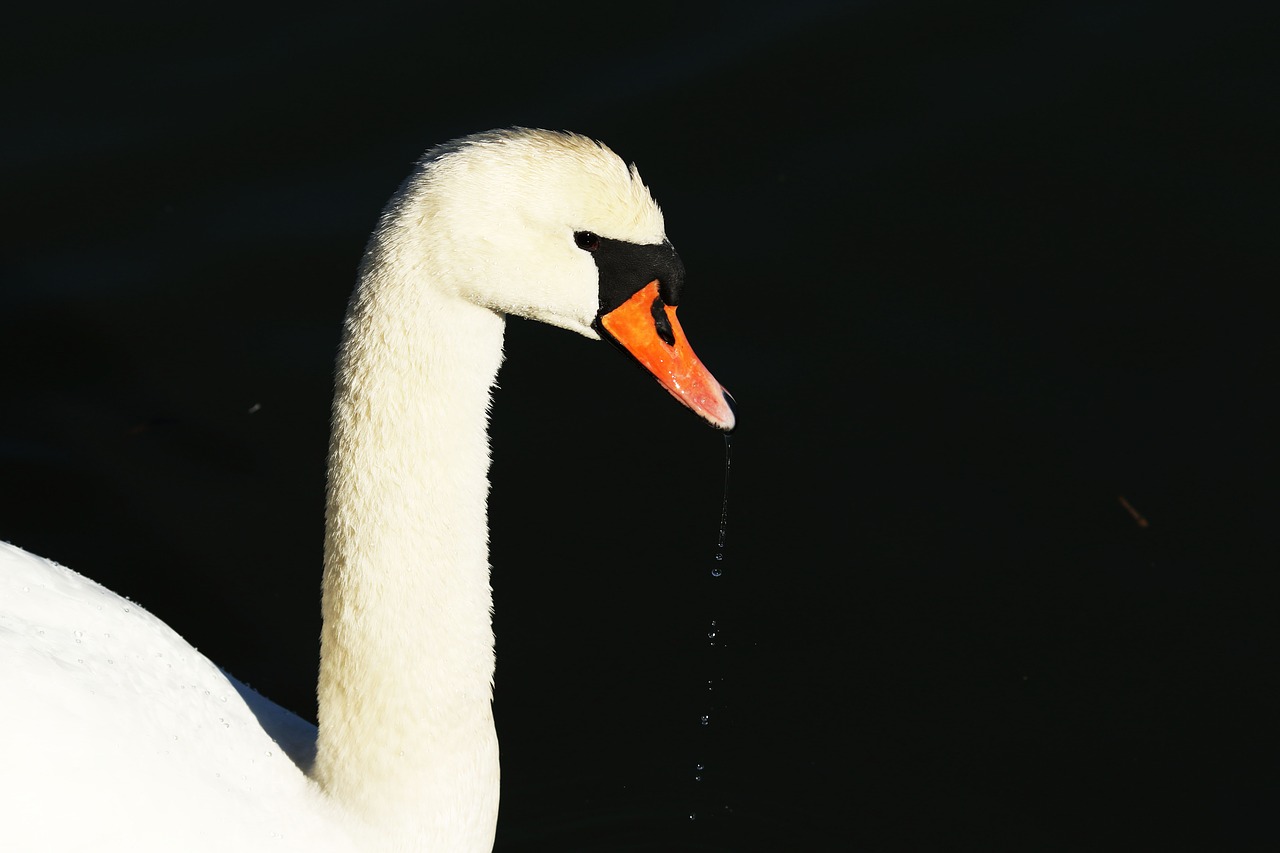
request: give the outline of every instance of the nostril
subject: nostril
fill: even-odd
[[[654,319],[655,329],[658,335],[667,345],[671,346],[675,345],[675,334],[665,309],[665,305],[660,298],[655,298],[651,307],[651,312]]]

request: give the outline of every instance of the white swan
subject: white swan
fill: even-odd
[[[494,665],[487,545],[488,406],[500,360],[505,313],[520,315],[614,342],[627,350],[675,396],[717,428],[731,430],[735,419],[721,388],[694,356],[674,315],[684,270],[665,236],[662,214],[636,172],[601,144],[573,134],[517,129],[470,136],[429,151],[385,209],[366,252],[348,312],[337,369],[326,525],[318,731],[229,678],[154,616],[80,575],[9,545],[0,545],[0,849],[7,851],[486,851],[492,848],[498,804],[498,749],[491,712],[491,679]]]

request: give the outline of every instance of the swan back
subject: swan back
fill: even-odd
[[[177,839],[182,850],[348,850],[339,822],[333,820],[316,787],[266,731],[245,696],[278,724],[305,733],[307,724],[238,684],[143,607],[66,568],[0,542],[0,735],[4,768],[0,773],[4,850],[170,850]]]

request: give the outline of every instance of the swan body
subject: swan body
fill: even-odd
[[[331,806],[282,745],[270,736],[233,681],[149,612],[76,573],[9,545],[0,544],[0,741],[0,818],[6,851],[139,850],[359,850],[353,842],[343,843],[344,823],[329,816]],[[273,709],[277,731],[291,733],[297,754],[305,761],[307,723],[253,694],[255,701]]]
[[[734,420],[723,390],[694,356],[675,317],[684,271],[665,237],[662,214],[636,172],[601,144],[573,134],[517,129],[470,136],[429,151],[388,204],[369,243],[346,317],[338,361],[329,464],[317,729],[224,674],[156,617],[86,578],[11,545],[0,545],[0,836],[5,850],[32,851],[486,851],[492,849],[499,796],[498,746],[490,708],[494,661],[487,539],[488,408],[502,353],[504,316],[511,313],[614,342],[648,370],[670,393],[718,429],[732,429]]]

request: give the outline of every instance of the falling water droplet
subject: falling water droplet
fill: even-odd
[[[731,440],[729,434],[725,434],[725,468],[721,514],[717,545],[718,551],[723,551],[725,543],[727,532],[728,490],[731,465]]]
[[[708,778],[705,774],[706,765],[704,755],[711,755],[714,766],[717,743],[724,733],[720,731],[723,721],[718,721],[716,729],[710,729],[711,716],[720,712],[723,704],[711,701],[709,695],[697,713],[698,718],[701,759],[695,763],[689,793],[696,810],[692,810],[687,814],[690,821],[698,820],[700,814],[705,816],[709,807],[714,820],[716,809],[715,801],[720,797],[718,776]],[[730,454],[730,437],[725,434],[724,490],[713,562],[709,569],[710,577],[719,579],[725,575],[725,545],[727,537],[728,485],[731,461]],[[724,679],[719,673],[722,663],[719,658],[726,653],[722,650],[721,629],[717,619],[711,619],[704,630],[707,641],[704,661],[712,668],[705,679],[706,691],[711,695]],[[724,581],[709,584],[706,588],[709,616],[717,615],[721,598],[727,591],[722,588]]]

